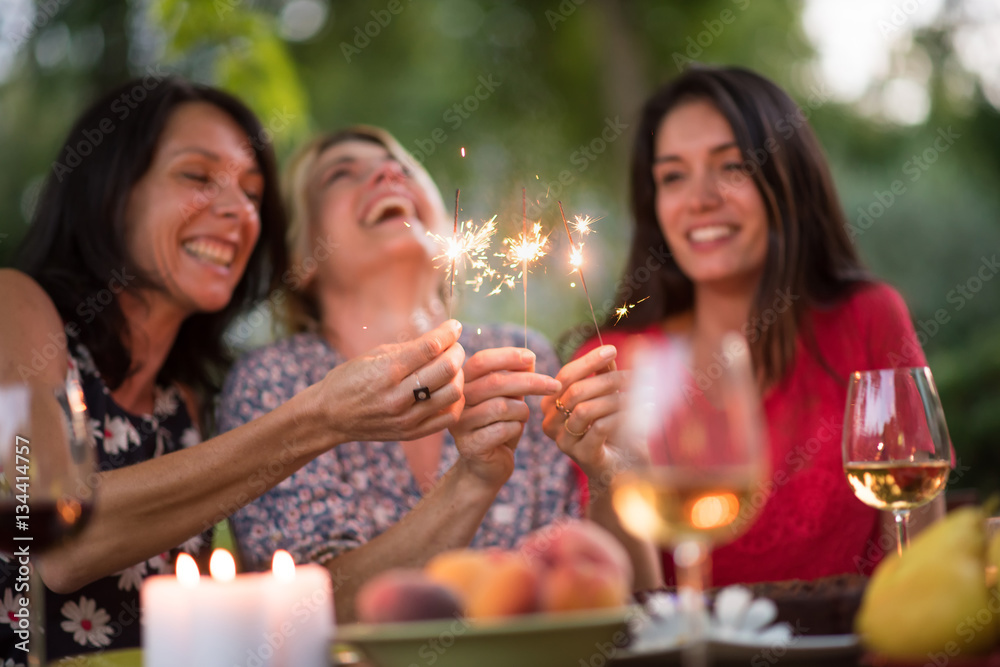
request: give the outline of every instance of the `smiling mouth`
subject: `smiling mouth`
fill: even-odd
[[[363,227],[372,227],[392,219],[401,218],[411,222],[416,220],[416,212],[412,201],[406,197],[395,195],[391,195],[382,198],[372,205],[362,221]]]
[[[688,240],[693,243],[706,243],[721,240],[735,235],[740,230],[736,225],[724,224],[718,224],[699,227],[691,230],[687,234]]]
[[[236,246],[230,243],[206,238],[198,238],[184,242],[182,246],[185,252],[195,258],[218,266],[227,268],[231,266],[235,258],[236,252]]]

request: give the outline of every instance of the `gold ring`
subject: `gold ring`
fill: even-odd
[[[562,403],[560,399],[555,399],[555,405],[565,416],[567,420],[572,415],[572,410],[566,408],[564,404]]]
[[[587,426],[582,432],[578,433],[571,430],[568,425],[568,418],[564,423],[564,430],[569,434],[578,438],[582,438],[588,431],[591,426],[589,423]]]

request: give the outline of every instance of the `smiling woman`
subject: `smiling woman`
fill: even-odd
[[[215,89],[163,78],[78,161],[66,159],[96,128],[106,128],[109,109],[133,81],[93,104],[77,121],[53,167],[30,231],[17,255],[19,270],[0,270],[0,299],[10,324],[0,328],[0,384],[14,381],[53,387],[80,376],[100,469],[87,479],[95,488],[96,502],[89,522],[78,535],[48,552],[36,564],[46,586],[46,644],[49,659],[101,649],[138,647],[141,624],[125,612],[138,609],[138,591],[144,577],[172,570],[172,561],[182,550],[199,554],[207,549],[220,508],[239,508],[323,452],[347,441],[422,437],[455,423],[460,408],[458,324],[449,321],[406,344],[381,346],[331,371],[321,373],[294,400],[242,428],[202,442],[212,396],[230,360],[224,354],[222,336],[235,315],[265,293],[285,267],[284,220],[276,185],[273,153],[256,118],[240,101]],[[0,624],[0,660],[17,656],[9,623]],[[11,573],[0,573],[0,605],[12,607],[16,598]],[[414,400],[412,379],[416,370],[436,391],[427,401]],[[46,363],[36,364],[41,349]]]
[[[758,517],[746,533],[713,553],[713,579],[718,584],[815,577],[870,569],[879,560],[866,557],[881,535],[878,514],[858,502],[844,479],[840,445],[848,375],[857,370],[926,364],[903,300],[891,287],[879,283],[865,270],[846,232],[846,223],[822,148],[807,121],[792,130],[786,119],[802,117],[794,101],[771,81],[747,69],[693,67],[649,97],[642,111],[632,156],[631,199],[635,229],[619,300],[645,304],[604,334],[604,342],[622,347],[623,366],[634,364],[626,348],[639,341],[691,347],[694,377],[710,386],[728,360],[716,353],[728,332],[741,332],[749,346],[768,424],[771,475],[749,494]],[[554,398],[545,399],[547,431],[562,442],[591,427],[574,417],[582,412],[576,395],[594,378],[585,377],[575,384],[565,381],[560,403],[575,415],[562,414]],[[597,341],[590,340],[563,370],[585,368]],[[944,508],[937,504],[924,507],[925,522]],[[665,554],[666,576],[672,576],[672,560]]]

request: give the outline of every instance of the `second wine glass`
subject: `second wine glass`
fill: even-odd
[[[951,445],[942,407],[930,369],[925,367],[856,371],[850,378],[843,430],[843,457],[845,474],[857,497],[868,506],[893,512],[897,533],[897,550],[900,555],[909,543],[908,522],[910,511],[931,501],[945,489],[951,466]]]

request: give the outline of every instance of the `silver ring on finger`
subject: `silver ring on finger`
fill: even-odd
[[[555,401],[556,408],[564,414],[567,421],[572,414],[572,410],[566,408],[558,397]]]
[[[420,402],[429,400],[431,396],[431,392],[428,387],[421,384],[416,373],[413,374],[416,381],[417,387],[413,390],[413,394],[416,401]]]

